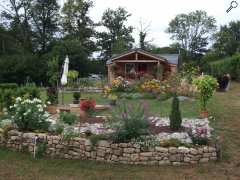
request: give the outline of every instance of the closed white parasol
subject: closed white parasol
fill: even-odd
[[[62,73],[61,81],[61,85],[63,85],[63,86],[67,84],[67,79],[69,64],[69,59],[67,55],[66,58],[64,62],[63,75]]]

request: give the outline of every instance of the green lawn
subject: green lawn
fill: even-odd
[[[171,108],[171,99],[169,99],[165,101],[161,101],[154,99],[147,99],[145,100],[126,100],[126,103],[130,104],[137,105],[140,103],[146,102],[148,104],[148,108],[150,115],[163,116],[168,116],[170,112]],[[186,100],[188,101],[181,102],[180,105],[183,117],[197,117],[199,114],[199,102],[196,100]],[[110,102],[105,98],[103,97],[101,93],[82,93],[82,98],[85,98],[90,97],[96,100],[97,104],[107,104]],[[72,93],[64,93],[64,103],[67,104],[72,103]],[[41,95],[42,99],[46,99],[46,93],[43,91]],[[62,95],[60,92],[59,97],[59,103],[63,102],[62,101]],[[101,112],[101,114],[107,114],[110,112],[108,111],[103,111],[105,112]],[[210,102],[209,106],[212,106],[212,103],[214,103],[214,100]],[[118,103],[121,104],[121,103],[122,102]]]
[[[240,176],[240,130],[240,83],[233,83],[230,91],[226,93],[216,93],[209,105],[210,112],[217,120],[212,121],[212,125],[216,130],[217,134],[220,134],[223,138],[223,160],[219,162],[201,165],[196,165],[184,167],[156,166],[140,166],[118,165],[114,165],[102,163],[98,163],[90,161],[74,160],[44,159],[34,160],[28,155],[9,151],[5,149],[0,149],[0,179],[15,180],[21,179],[25,180],[32,179],[51,180],[56,179],[60,180],[77,179],[135,179],[137,180],[142,179],[165,179],[170,180],[174,179],[213,180],[222,180],[234,179],[238,180]],[[151,112],[164,115],[168,114],[170,102],[168,101],[162,103],[154,100],[150,100]],[[198,113],[197,102],[188,103],[186,102],[180,104],[184,116],[197,116]],[[140,102],[134,101],[132,103],[138,103]],[[101,102],[100,98],[98,102]]]

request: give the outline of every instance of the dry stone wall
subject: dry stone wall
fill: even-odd
[[[3,138],[3,136],[0,136],[0,146],[8,147],[8,148],[20,151],[26,150],[33,153],[34,149],[34,139],[37,135],[39,142],[45,142],[46,146],[45,155],[51,157],[70,159],[84,159],[107,162],[111,163],[134,164],[159,165],[165,164],[172,165],[186,165],[191,164],[204,163],[217,160],[217,152],[215,147],[205,146],[200,146],[192,148],[182,147],[167,147],[169,148],[162,147],[158,147],[143,149],[138,144],[128,143],[121,143],[117,144],[106,141],[99,141],[97,145],[93,146],[90,140],[83,138],[74,138],[70,140],[64,140],[59,136],[51,136],[43,134],[26,133],[22,133],[14,130],[8,132],[8,137]]]

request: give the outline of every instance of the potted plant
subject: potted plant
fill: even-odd
[[[203,75],[194,79],[193,78],[193,83],[197,88],[199,92],[199,96],[201,108],[201,112],[200,115],[202,118],[206,118],[208,117],[207,104],[207,103],[211,97],[212,97],[215,90],[218,86],[217,80],[211,76],[207,75]]]
[[[94,112],[96,104],[95,100],[91,99],[88,99],[80,101],[80,117],[84,119],[88,118],[88,116],[91,116]]]
[[[79,92],[74,92],[73,95],[73,104],[79,104],[79,100],[81,96],[81,93]]]
[[[110,100],[109,104],[113,106],[115,106],[118,98],[116,95],[109,94],[111,95],[108,96],[109,102]]]
[[[57,112],[58,96],[58,91],[56,87],[49,87],[47,90],[47,103],[48,101],[47,105],[48,103],[47,111],[52,114],[56,114]]]

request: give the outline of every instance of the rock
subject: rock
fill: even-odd
[[[171,155],[169,158],[170,161],[173,162],[178,162],[183,161],[183,156],[180,154],[174,154],[176,155]]]
[[[189,148],[183,147],[178,147],[178,152],[180,153],[184,153],[185,154],[189,153],[190,149],[189,151]]]
[[[170,147],[169,149],[169,153],[173,154],[177,153],[177,148],[175,147]]]
[[[106,147],[110,147],[110,143],[109,142],[105,140],[102,140],[98,142],[98,146]]]
[[[92,144],[90,140],[86,139],[84,144],[86,145],[84,146],[91,146]]]
[[[9,132],[8,130],[8,135],[13,136],[20,136],[22,133],[16,130],[10,130]]]
[[[121,143],[120,142],[119,147],[123,147],[124,148],[128,147],[128,144],[126,143]]]
[[[203,149],[204,154],[205,153],[209,152],[208,147],[206,145]]]
[[[190,154],[197,155],[198,153],[198,151],[196,149],[192,148],[190,148]]]
[[[133,148],[124,148],[123,152],[128,153],[133,153],[135,149]]]
[[[178,166],[182,164],[179,162],[174,162],[172,163],[174,166]]]
[[[122,150],[120,149],[115,149],[117,150],[113,150],[113,154],[119,156],[122,154]]]
[[[184,162],[190,162],[190,158],[188,157],[184,157]]]
[[[159,147],[155,147],[155,150],[158,152],[164,153],[168,153],[168,148]]]
[[[138,161],[139,159],[139,154],[131,154],[131,160],[134,161]]]
[[[105,151],[101,150],[98,150],[97,152],[97,156],[100,157],[104,157],[105,155]]]
[[[208,150],[210,152],[216,152],[216,148],[212,147],[209,147]]]
[[[199,162],[204,163],[208,162],[210,160],[207,158],[201,158],[199,161]]]
[[[141,155],[139,156],[146,157],[150,157],[154,154],[151,152],[144,152],[139,154]]]

